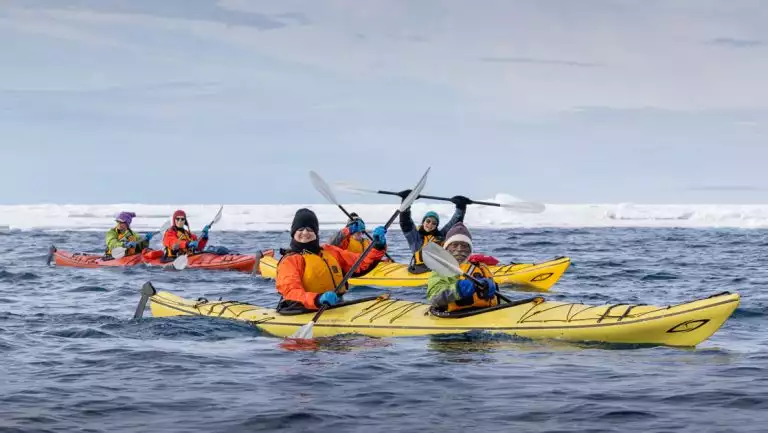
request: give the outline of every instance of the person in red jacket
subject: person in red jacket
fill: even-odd
[[[186,213],[182,210],[176,210],[173,215],[173,225],[164,233],[163,242],[166,257],[173,258],[177,256],[203,250],[207,244],[209,227],[207,224],[203,229],[202,234],[199,240],[197,236],[189,230],[189,224],[187,220]]]
[[[318,237],[319,223],[315,213],[303,207],[296,212],[291,228],[291,241],[290,248],[283,256],[277,266],[276,289],[283,296],[277,310],[297,309],[318,310],[323,303],[332,306],[341,302],[341,297],[347,288],[343,287],[338,294],[334,291],[361,255],[329,244],[320,245]],[[386,250],[386,229],[378,226],[372,233],[373,247],[353,276],[363,275],[378,264]]]

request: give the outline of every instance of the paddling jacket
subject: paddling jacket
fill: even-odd
[[[400,227],[408,243],[410,249],[413,254],[408,269],[410,273],[424,273],[430,271],[423,262],[421,250],[428,242],[435,242],[441,245],[445,238],[447,232],[457,223],[463,221],[465,214],[465,210],[457,207],[451,219],[442,228],[429,233],[425,232],[421,225],[416,226],[412,219],[410,207],[400,214]]]
[[[130,228],[123,232],[122,233],[118,232],[117,227],[112,227],[106,234],[105,240],[106,244],[106,255],[111,257],[112,249],[119,247],[124,247],[124,243],[129,242],[137,242],[137,248],[130,248],[126,249],[125,256],[133,255],[141,251],[149,246],[149,242],[139,237]]]
[[[187,247],[188,243],[198,239],[197,235],[186,229],[180,229],[174,226],[170,228],[164,233],[163,242],[164,249],[166,257],[174,257],[179,254],[188,254]],[[206,246],[208,238],[206,237],[200,239],[197,250],[202,251]]]
[[[367,248],[371,241],[365,238],[359,239],[356,236],[349,233],[349,228],[345,227],[337,232],[330,240],[329,244],[354,253],[362,253]]]
[[[462,276],[449,277],[441,276],[433,271],[428,280],[427,287],[427,298],[431,303],[432,307],[438,310],[450,312],[470,308],[483,308],[497,305],[497,301],[495,297],[489,300],[480,298],[475,291],[471,297],[460,298],[456,285],[459,280],[466,279]],[[493,275],[485,264],[478,262],[466,262],[460,265],[462,271],[471,275],[476,278],[489,278]]]
[[[334,291],[345,275],[361,255],[327,244],[321,246],[320,254],[315,254],[305,250],[301,253],[289,252],[280,259],[276,272],[276,288],[285,301],[292,301],[301,303],[306,309],[318,310],[317,300],[321,294],[330,291]],[[361,276],[377,265],[386,251],[373,248],[352,276]],[[346,287],[343,287],[340,294],[346,293]]]

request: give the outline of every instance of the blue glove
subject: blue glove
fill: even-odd
[[[331,291],[330,292],[326,292],[319,296],[318,300],[319,304],[325,304],[329,306],[335,305],[339,303],[339,298],[338,296],[335,292]]]
[[[135,248],[137,245],[137,243],[132,241],[129,241],[124,243],[124,248]]]
[[[153,233],[148,233],[144,235],[144,237],[145,241],[150,242],[153,236]]]
[[[198,245],[198,241],[197,240],[193,240],[187,244],[187,248],[190,249],[194,250],[197,249]]]
[[[483,289],[481,296],[482,298],[488,300],[493,299],[496,293],[497,289],[497,283],[491,278],[483,278],[479,280],[483,282],[487,285],[487,288]]]
[[[458,280],[456,284],[457,291],[461,299],[467,298],[472,296],[475,291],[475,287],[474,283],[470,280],[466,279]]]
[[[354,221],[350,222],[347,226],[350,235],[353,234],[357,233],[362,232],[365,230],[365,224],[363,220],[359,219],[355,219]]]
[[[386,240],[386,230],[383,226],[379,226],[374,230],[372,235],[373,241],[373,247],[379,250],[382,250],[386,248],[387,241]]]
[[[210,229],[210,225],[207,225],[203,227],[202,232],[202,237],[206,238],[208,237],[208,233]]]

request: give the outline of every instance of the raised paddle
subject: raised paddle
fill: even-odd
[[[418,183],[407,197],[403,201],[399,207],[385,224],[384,228],[388,229],[400,213],[409,207],[423,188],[426,182],[430,169],[428,168]],[[290,338],[303,339],[310,339],[313,335],[313,328],[328,305],[323,304],[310,322],[300,327]],[[374,243],[372,241],[368,246],[360,255],[339,284],[335,289],[337,295],[361,264],[365,258],[373,248]]]
[[[119,259],[125,256],[126,248],[122,247],[117,247],[112,250],[112,254],[111,254],[114,259]],[[156,235],[165,231],[169,228],[171,224],[169,220],[166,220],[160,228],[152,233],[153,238]]]
[[[422,253],[424,262],[432,271],[436,272],[440,275],[450,277],[462,275],[469,279],[476,284],[486,289],[488,284],[477,279],[471,275],[462,271],[455,258],[446,250],[434,242],[430,242],[422,248]],[[505,302],[512,303],[511,300],[497,291],[496,295]]]
[[[177,270],[181,270],[185,269],[188,265],[188,254],[181,255],[176,258],[173,263],[173,267]],[[221,219],[223,210],[223,205],[222,205],[214,217],[212,221],[208,225],[210,229],[213,225]]]
[[[315,189],[321,193],[328,201],[334,204],[351,220],[353,218],[350,214],[340,203],[337,199],[332,189],[316,172],[310,171],[309,175]],[[373,241],[372,236],[367,231],[363,231],[363,233],[369,240]],[[385,252],[385,256],[394,263],[396,261]]]
[[[523,213],[541,213],[547,208],[544,204],[535,202],[517,201],[512,200],[500,202],[479,201],[470,199],[469,204],[474,204],[488,206],[499,207]],[[399,196],[399,192],[367,189],[343,182],[334,183],[338,188],[349,192],[358,193],[366,193]],[[452,201],[451,198],[426,195],[421,194],[416,198],[445,201]]]

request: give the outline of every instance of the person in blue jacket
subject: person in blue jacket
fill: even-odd
[[[428,242],[435,242],[441,245],[445,238],[447,232],[458,222],[463,222],[467,205],[472,201],[464,196],[454,196],[451,200],[455,205],[455,210],[453,215],[449,221],[441,228],[439,228],[440,219],[438,214],[433,211],[426,212],[422,218],[419,226],[415,225],[411,215],[411,211],[410,207],[400,213],[399,220],[400,227],[407,241],[412,254],[408,270],[410,273],[419,274],[431,271],[423,262],[421,250]],[[399,191],[398,195],[404,200],[412,190]]]

